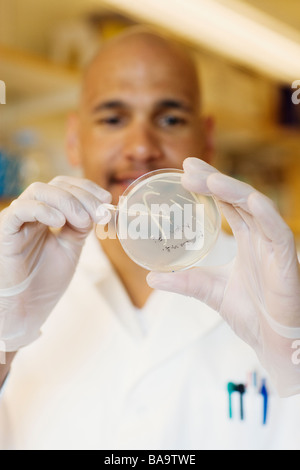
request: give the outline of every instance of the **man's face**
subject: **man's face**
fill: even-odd
[[[150,171],[163,168],[181,168],[185,158],[192,156],[204,157],[205,137],[199,113],[199,99],[196,78],[183,59],[160,48],[151,48],[139,45],[115,48],[110,54],[104,55],[94,62],[86,76],[81,106],[78,131],[78,152],[85,176],[112,193],[113,203],[117,204],[120,196],[132,181]]]

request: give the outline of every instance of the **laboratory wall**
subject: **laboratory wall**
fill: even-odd
[[[146,24],[177,39],[190,50],[198,64],[202,90],[204,114],[211,117],[211,122],[215,129],[215,165],[222,171],[251,184],[272,198],[278,206],[283,216],[294,232],[298,243],[300,238],[300,93],[297,101],[297,87],[292,88],[294,82],[300,79],[300,74],[289,81],[283,72],[282,79],[243,62],[216,51],[205,42],[184,33],[182,26],[164,27],[153,19],[150,10],[143,15],[134,13],[128,0],[121,9],[109,6],[109,2],[76,0],[70,1],[0,0],[0,206],[4,207],[34,181],[47,181],[59,174],[80,174],[80,170],[70,166],[66,159],[65,144],[66,121],[70,113],[76,109],[79,95],[81,71],[94,52],[107,40],[122,30],[134,24]],[[295,42],[299,39],[300,24],[290,2],[265,1],[251,3],[275,21],[279,21],[295,32]]]

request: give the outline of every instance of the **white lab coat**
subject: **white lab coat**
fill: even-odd
[[[245,383],[249,372],[256,370],[260,376],[267,377],[251,349],[238,338],[216,313],[198,301],[169,293],[155,292],[142,312],[134,309],[93,234],[87,241],[76,273],[68,290],[45,325],[40,339],[20,352],[15,360],[0,405],[2,449],[132,449],[172,450],[211,449],[300,449],[300,396],[287,399],[278,399],[268,379],[267,384],[271,393],[267,426],[262,425],[262,397],[257,393],[244,396],[245,420],[240,421],[239,395],[233,395],[233,420],[228,417],[227,382]],[[226,263],[233,255],[232,238],[223,236],[205,264]]]

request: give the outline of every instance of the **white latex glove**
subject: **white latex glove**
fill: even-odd
[[[34,183],[16,200],[0,214],[0,346],[9,353],[27,345],[39,337],[41,327],[67,288],[73,276],[85,240],[97,219],[97,210],[102,202],[111,202],[111,195],[91,181],[72,177],[57,177],[48,184]],[[55,231],[51,228],[61,229]]]
[[[215,196],[233,231],[237,244],[237,257],[227,266],[194,268],[186,271],[169,274],[153,273],[148,274],[148,284],[153,288],[170,291],[197,298],[220,313],[237,335],[254,349],[263,365],[268,371],[280,395],[285,396],[300,393],[300,365],[292,360],[296,339],[300,339],[300,272],[293,234],[275,208],[273,202],[250,186],[220,173],[214,168],[199,159],[187,159],[184,163],[185,172],[182,181],[184,188],[198,193]]]

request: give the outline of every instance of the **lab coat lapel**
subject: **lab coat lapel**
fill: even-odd
[[[102,304],[104,302],[105,308],[114,319],[119,323],[119,327],[123,329],[124,333],[132,337],[133,340],[141,341],[145,336],[142,330],[136,314],[127,294],[124,287],[114,271],[109,261],[103,252],[99,243],[94,234],[92,234],[88,237],[80,262],[80,271],[83,272],[83,277],[87,279],[94,291],[95,298],[95,302],[101,300]]]
[[[156,293],[155,301],[149,303],[148,308],[151,308],[156,316],[148,334],[142,344],[139,350],[139,358],[131,372],[131,383],[138,381],[145,375],[153,369],[182,351],[192,343],[198,341],[221,323],[222,319],[217,313],[198,301],[185,297],[167,293]]]
[[[113,322],[115,328],[123,330],[124,337],[137,353],[134,365],[131,371],[131,381],[137,380],[148,371],[170,358],[193,342],[198,340],[218,325],[222,320],[216,312],[197,300],[166,292],[155,292],[148,302],[145,308],[145,315],[151,320],[147,334],[143,334],[134,311],[129,309],[128,300],[124,298],[125,292],[121,292],[123,299],[123,310],[121,315],[117,316],[103,294],[105,287],[105,281],[111,281],[111,267],[109,262],[101,251],[98,241],[94,235],[88,238],[81,264],[81,268],[85,273],[86,288],[90,293],[89,303],[98,306],[102,305],[101,310],[102,322]],[[119,281],[114,280],[116,289]]]
[[[124,287],[114,271],[109,261],[103,252],[100,244],[93,232],[88,238],[80,261],[79,272],[78,274],[82,276],[82,282],[86,285],[85,289],[89,292],[89,305],[93,308],[97,310],[105,325],[110,324],[114,330],[116,334],[120,334],[121,339],[129,350],[136,351],[137,358],[144,346],[147,336],[141,325],[139,317],[139,312],[133,306]],[[96,322],[101,320],[95,318]],[[78,299],[80,303],[80,295]]]

